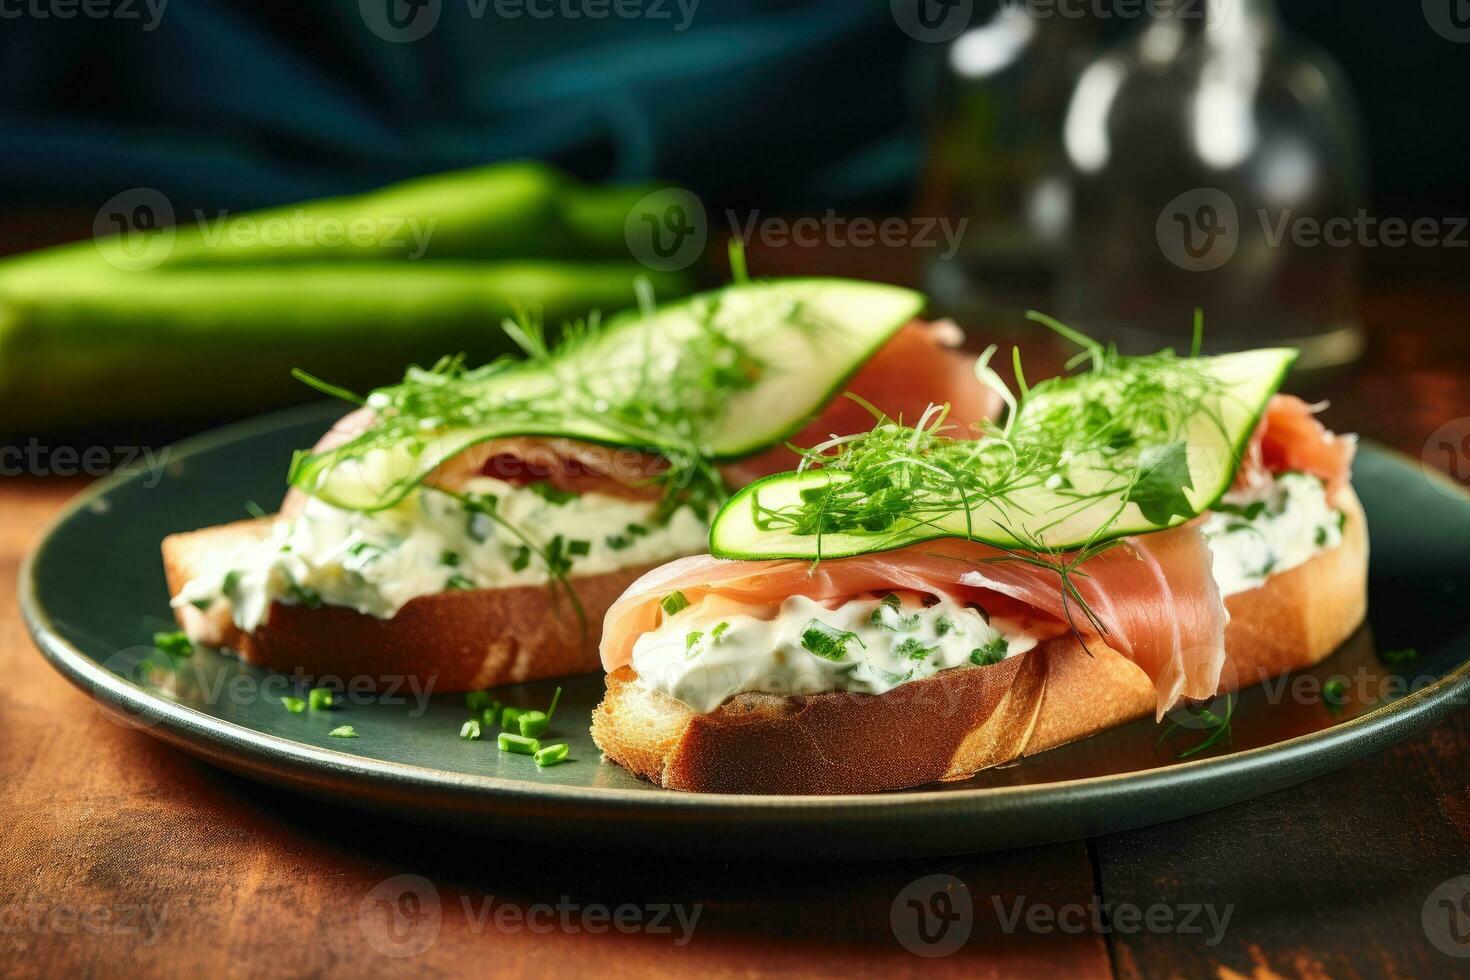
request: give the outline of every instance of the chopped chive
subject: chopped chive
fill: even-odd
[[[287,712],[299,714],[303,712],[306,707],[306,703],[302,698],[291,696],[284,696],[280,699]]]
[[[519,720],[520,716],[527,709],[511,706],[505,706],[500,714],[499,725],[504,730],[518,730]]]
[[[558,686],[554,694],[550,705],[546,713],[548,721],[553,717],[559,702],[562,692],[562,687]]]
[[[695,654],[695,647],[705,635],[702,631],[690,631],[686,636],[686,659],[691,659]]]
[[[540,743],[536,739],[508,732],[501,732],[498,737],[497,742],[498,748],[502,751],[526,755],[533,755],[541,749]]]
[[[661,605],[666,615],[671,616],[675,615],[690,605],[690,603],[682,591],[674,591],[662,599]]]
[[[853,632],[841,630],[813,618],[806,625],[802,634],[801,645],[816,656],[833,661],[838,661],[846,658],[846,646],[849,641],[857,641],[860,646],[866,649],[866,645]]]
[[[511,562],[512,571],[522,571],[528,567],[531,559],[531,549],[527,546],[522,545],[516,552]]]
[[[456,573],[447,578],[445,586],[446,590],[452,590],[469,591],[474,589],[476,585],[468,578],[461,573]]]
[[[494,727],[498,725],[500,716],[502,711],[502,706],[499,701],[494,701],[480,711],[478,717],[483,727]]]
[[[942,615],[935,621],[935,631],[938,636],[944,636],[956,629],[956,624],[948,615]]]
[[[710,637],[712,641],[718,641],[722,636],[726,632],[730,629],[730,623],[727,621],[722,621],[711,630]]]
[[[201,599],[191,600],[190,604],[202,612],[208,610],[211,606],[213,602],[212,598],[206,597]]]
[[[482,733],[481,723],[475,719],[469,719],[462,724],[459,734],[460,738],[466,740],[480,740]]]
[[[471,712],[477,714],[492,704],[493,700],[486,690],[465,692],[465,706]]]
[[[457,567],[460,563],[460,555],[456,552],[445,550],[441,555],[441,563],[446,566]]]
[[[894,647],[894,654],[908,659],[920,661],[927,659],[938,647],[927,646],[916,637],[908,637]]]
[[[183,631],[164,631],[153,633],[153,645],[162,652],[175,656],[189,656],[195,651],[191,642]]]
[[[554,505],[561,506],[577,498],[577,493],[561,490],[548,481],[538,481],[527,485],[527,489],[535,493]]]
[[[290,581],[287,591],[288,595],[299,603],[311,609],[319,608],[323,603],[319,593],[315,589]]]
[[[269,516],[267,512],[258,503],[253,500],[246,500],[244,504],[244,508],[249,516],[257,520]]]
[[[590,542],[585,540],[573,540],[567,543],[567,553],[573,556],[582,557],[590,554]]]
[[[549,726],[549,718],[544,712],[537,710],[531,710],[521,713],[518,719],[518,727],[521,735],[527,737],[537,737],[545,733]]]
[[[1005,658],[1008,647],[1008,642],[1004,636],[996,636],[981,647],[971,651],[969,658],[971,663],[977,666],[989,666],[998,663]]]
[[[1318,526],[1315,530],[1315,546],[1320,548],[1326,545],[1328,540],[1328,534],[1326,526]]]
[[[330,737],[341,738],[356,738],[359,737],[353,725],[343,725],[333,729],[328,733]]]
[[[565,743],[556,743],[539,749],[532,755],[537,766],[542,768],[561,763],[567,759],[569,752],[569,746]]]
[[[900,612],[901,606],[899,598],[895,593],[889,593],[874,609],[869,620],[871,625],[895,631],[911,631],[918,628],[921,618],[918,612],[904,617]]]
[[[333,692],[327,688],[312,688],[308,695],[308,705],[311,711],[327,710],[334,706]]]
[[[1393,665],[1397,665],[1412,662],[1418,659],[1419,653],[1415,647],[1382,651],[1381,658],[1384,662]]]
[[[631,537],[638,537],[645,536],[648,532],[646,528],[636,523],[629,523],[625,529],[626,533]]]
[[[605,537],[605,543],[610,550],[619,551],[624,550],[632,544],[631,539],[623,535],[616,534]]]

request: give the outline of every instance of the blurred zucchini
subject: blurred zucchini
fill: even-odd
[[[646,276],[660,300],[688,292],[683,276],[655,273],[630,263],[510,262],[301,263],[284,266],[245,265],[132,272],[69,262],[29,263],[16,274],[0,269],[0,434],[165,416],[174,419],[233,413],[313,396],[289,375],[294,366],[361,390],[399,378],[406,362],[430,363],[442,354],[467,351],[476,362],[510,349],[499,322],[522,309],[540,309],[550,326],[598,310],[610,312],[634,305],[634,280]]]

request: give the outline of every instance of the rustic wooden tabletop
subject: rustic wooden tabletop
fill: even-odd
[[[25,633],[13,594],[18,563],[54,514],[83,484],[75,479],[7,475],[0,484],[0,806],[0,970],[10,976],[443,975],[482,972],[498,976],[813,973],[850,975],[1319,977],[1464,975],[1470,949],[1470,879],[1435,892],[1470,867],[1470,712],[1325,778],[1205,815],[1137,831],[1009,853],[888,863],[815,866],[676,862],[541,848],[423,829],[299,799],[215,769],[108,719],[40,659]],[[1375,285],[1366,305],[1371,347],[1357,369],[1323,384],[1335,401],[1326,420],[1419,457],[1429,433],[1470,410],[1470,290],[1440,282]]]

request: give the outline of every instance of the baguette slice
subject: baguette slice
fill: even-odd
[[[1092,656],[1069,634],[990,667],[955,669],[875,696],[837,692],[799,698],[760,694],[739,694],[710,714],[698,714],[676,699],[640,686],[631,666],[610,674],[606,696],[593,713],[592,736],[608,759],[665,788],[720,793],[821,794],[877,792],[967,777],[980,770],[1044,751],[1154,712],[1155,688],[1143,671],[1112,649],[1092,643]],[[1312,666],[1328,656],[1356,630],[1366,616],[1367,538],[1364,514],[1350,488],[1342,488],[1336,503],[1346,516],[1342,545],[1269,579],[1262,587],[1227,598],[1226,660],[1221,692],[1255,684],[1290,670]]]
[[[498,685],[600,670],[598,643],[602,620],[612,602],[652,565],[641,565],[603,574],[569,579],[584,609],[587,626],[583,629],[563,592],[554,597],[545,585],[443,592],[412,599],[390,619],[381,619],[343,607],[273,604],[264,623],[250,634],[236,628],[225,609],[204,612],[189,606],[174,610],[180,626],[197,642],[237,650],[245,661],[275,671],[341,679],[382,689],[414,677],[422,688],[440,692],[478,690]],[[198,574],[209,554],[262,538],[270,532],[271,518],[261,518],[167,536],[161,546],[170,596]]]

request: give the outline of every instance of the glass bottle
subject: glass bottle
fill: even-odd
[[[1063,137],[1074,188],[1074,225],[1058,299],[1061,312],[1074,325],[1131,352],[1189,346],[1195,308],[1204,310],[1207,351],[1284,344],[1302,348],[1301,367],[1319,367],[1352,361],[1362,350],[1356,295],[1361,242],[1349,225],[1359,213],[1364,159],[1346,87],[1332,61],[1286,37],[1271,0],[1154,0],[1150,21],[1119,46],[1105,52],[1083,70],[1069,101]]]
[[[1053,9],[1013,0],[993,0],[945,50],[917,213],[947,220],[958,235],[953,254],[937,252],[929,257],[924,271],[926,287],[942,310],[988,335],[1006,324],[1019,325],[1025,309],[1047,306],[1063,258],[1070,217],[1070,191],[1061,138],[1062,122],[1077,73],[1096,50],[1097,19],[1066,6]]]

